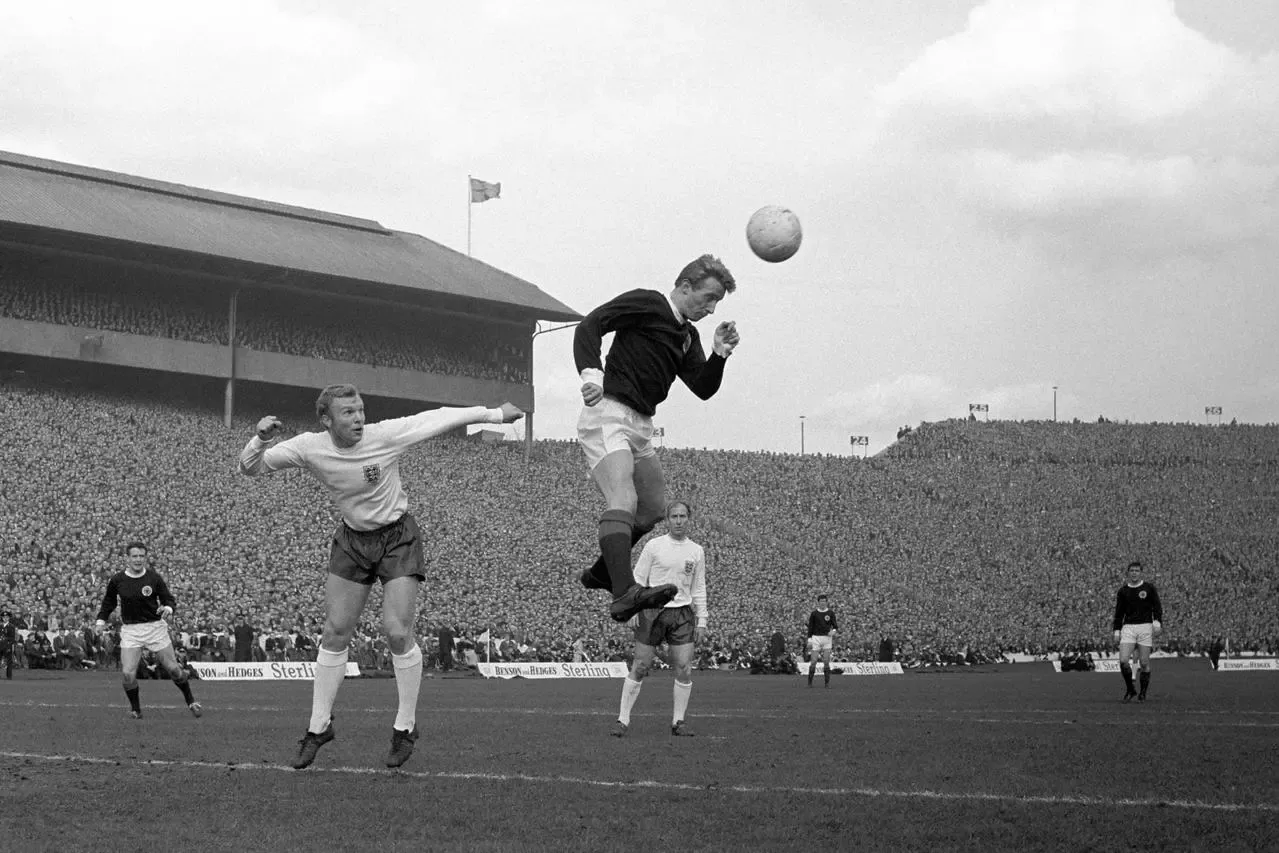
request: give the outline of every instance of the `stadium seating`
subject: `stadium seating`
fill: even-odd
[[[1274,506],[1279,427],[946,421],[921,426],[873,459],[666,448],[661,451],[671,493],[692,501],[696,538],[707,547],[712,636],[708,657],[715,665],[750,666],[780,629],[794,650],[817,591],[829,592],[842,624],[841,655],[874,661],[883,636],[892,636],[905,661],[995,660],[1001,653],[1108,648],[1114,596],[1129,558],[1143,559],[1164,600],[1166,647],[1198,652],[1220,634],[1236,648],[1274,649],[1279,640],[1278,531]],[[191,635],[227,633],[244,609],[261,635],[317,631],[333,510],[322,489],[301,471],[248,479],[235,464],[256,412],[225,429],[214,401],[9,372],[0,375],[0,403],[8,429],[1,431],[0,604],[34,622],[51,618],[73,627],[93,618],[107,577],[121,568],[124,543],[142,538],[179,599],[180,627]],[[595,556],[594,527],[600,504],[571,442],[538,442],[527,466],[522,446],[438,438],[406,454],[401,472],[427,543],[428,573],[419,628],[430,652],[440,625],[448,624],[483,657],[482,631],[504,639],[495,655],[572,658],[575,640],[590,659],[624,658],[630,635],[605,617],[602,596],[578,588],[574,575]],[[377,608],[370,607],[357,642],[357,656],[379,661]],[[56,293],[41,311],[58,316]],[[184,332],[202,335],[194,318]]]

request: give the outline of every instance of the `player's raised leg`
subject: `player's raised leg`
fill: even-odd
[[[197,719],[203,715],[203,708],[194,698],[189,683],[189,675],[178,662],[173,645],[168,645],[156,651],[158,660],[174,684],[181,692],[188,709]]]
[[[398,767],[404,764],[412,754],[418,735],[415,718],[422,676],[422,653],[414,635],[417,597],[420,585],[418,578],[410,575],[398,577],[384,582],[383,622],[391,652],[398,697],[397,713],[393,726],[391,746],[385,762],[388,767]]]
[[[599,530],[600,549],[607,568],[614,600],[610,607],[610,614],[616,621],[625,622],[642,609],[660,607],[670,601],[678,591],[672,583],[650,588],[642,587],[635,582],[631,564],[632,536],[635,528],[638,497],[634,481],[635,465],[630,449],[608,452],[592,470],[592,476],[604,497],[608,508],[600,515]]]
[[[122,646],[120,650],[121,669],[123,688],[130,703],[131,709],[130,716],[136,719],[142,717],[142,710],[140,706],[140,694],[137,676],[138,668],[141,662],[143,650],[141,646]]]
[[[636,496],[636,506],[630,539],[632,548],[651,531],[662,517],[665,506],[665,485],[664,474],[656,454],[632,459],[633,471],[632,481]],[[596,562],[579,577],[581,582],[586,588],[611,590],[613,586],[604,555],[602,551]]]

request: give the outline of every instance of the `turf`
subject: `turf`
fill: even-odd
[[[793,677],[697,672],[688,718],[697,738],[670,737],[670,673],[647,679],[626,739],[609,738],[621,684],[615,680],[489,681],[473,677],[424,680],[417,752],[400,772],[384,768],[395,690],[390,679],[347,680],[338,699],[335,739],[306,772],[287,768],[309,713],[310,683],[200,682],[194,688],[207,713],[193,720],[169,682],[142,682],[145,719],[131,720],[116,673],[20,673],[0,685],[0,846],[7,850],[362,851],[682,850],[1279,851],[1279,678],[1272,673],[1215,673],[1201,661],[1157,661],[1150,702],[1124,705],[1118,675],[1055,673],[1044,663],[886,677],[835,677],[829,689]]]

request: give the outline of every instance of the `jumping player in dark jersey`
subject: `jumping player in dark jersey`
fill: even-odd
[[[811,612],[807,626],[807,640],[810,652],[810,662],[807,679],[808,687],[812,686],[818,658],[821,657],[824,665],[824,686],[828,687],[830,679],[830,664],[833,645],[833,636],[839,631],[834,611],[829,609],[827,605],[828,598],[826,594],[819,594],[817,600],[817,609]]]
[[[1162,608],[1155,586],[1145,580],[1141,561],[1132,561],[1127,568],[1127,582],[1118,590],[1113,624],[1114,640],[1119,643],[1120,670],[1126,685],[1126,691],[1122,701],[1128,703],[1135,697],[1142,702],[1146,700],[1150,677],[1150,661],[1154,635],[1161,630]],[[1138,654],[1140,665],[1140,693],[1134,687],[1131,664],[1134,648]]]
[[[181,692],[188,709],[197,718],[203,714],[202,706],[194,699],[188,681],[188,674],[178,663],[166,619],[172,614],[176,601],[162,576],[149,566],[147,546],[141,542],[130,542],[127,547],[128,567],[110,578],[95,622],[99,632],[105,627],[107,619],[119,604],[122,620],[120,649],[123,686],[131,707],[130,717],[142,719],[137,676],[144,649],[155,653],[161,665]]]
[[[670,293],[640,289],[624,293],[590,312],[575,330],[574,355],[584,406],[578,421],[578,437],[595,481],[607,502],[598,527],[600,558],[579,577],[586,588],[611,590],[610,616],[623,623],[643,609],[664,607],[678,593],[671,583],[646,588],[636,583],[631,566],[631,549],[661,519],[665,505],[665,482],[660,462],[652,445],[653,416],[677,377],[700,399],[710,399],[720,388],[725,363],[740,340],[734,322],[721,322],[714,332],[712,354],[707,358],[694,323],[714,313],[719,302],[736,288],[735,279],[718,259],[706,254],[682,268]],[[614,332],[605,367],[601,357],[602,337]]]

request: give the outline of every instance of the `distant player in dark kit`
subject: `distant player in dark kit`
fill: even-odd
[[[1145,580],[1142,562],[1134,560],[1127,567],[1127,582],[1118,590],[1113,624],[1114,640],[1119,643],[1120,670],[1126,684],[1126,691],[1122,701],[1126,703],[1135,698],[1144,702],[1147,697],[1151,669],[1150,662],[1154,636],[1161,630],[1162,608],[1154,585]],[[1134,649],[1138,654],[1140,669],[1140,693],[1135,689],[1131,665]]]
[[[14,660],[14,650],[18,640],[17,629],[8,610],[0,612],[0,658],[3,662],[6,680],[11,680]]]
[[[726,361],[740,340],[734,322],[722,322],[715,329],[711,356],[705,354],[694,323],[714,313],[720,301],[737,287],[734,278],[718,259],[706,254],[682,268],[670,293],[644,289],[628,291],[591,311],[575,329],[574,352],[584,406],[578,421],[578,440],[607,506],[597,525],[601,557],[579,577],[584,587],[611,591],[610,616],[624,623],[643,609],[663,607],[678,593],[672,583],[646,587],[636,583],[631,566],[631,550],[662,516],[665,503],[664,474],[652,443],[653,416],[677,377],[703,401],[713,396],[720,386]],[[615,333],[606,361],[601,358],[602,337]]]
[[[828,688],[830,679],[830,665],[833,646],[833,638],[838,629],[835,613],[827,607],[828,597],[824,593],[817,596],[817,608],[810,613],[807,628],[807,637],[810,655],[810,660],[807,678],[808,687],[812,686],[817,663],[820,656],[824,666],[824,685]]]
[[[178,662],[166,620],[173,612],[176,602],[163,577],[149,565],[147,545],[137,540],[126,545],[128,567],[110,578],[95,623],[99,631],[105,628],[107,620],[119,604],[121,614],[120,653],[123,686],[131,707],[130,717],[142,719],[137,673],[145,649],[153,652],[181,693],[188,709],[197,718],[203,714],[202,706],[194,699],[188,681],[188,674]]]
[[[692,686],[691,667],[696,645],[703,641],[708,621],[704,548],[686,536],[691,511],[684,501],[674,501],[666,507],[667,533],[649,540],[645,545],[635,568],[636,580],[644,584],[653,579],[677,586],[677,595],[662,608],[646,609],[639,614],[634,634],[634,660],[629,673],[623,684],[619,716],[611,735],[624,738],[630,725],[630,713],[652,664],[657,647],[666,642],[674,674],[672,735],[679,737],[694,736],[685,719]]]
[[[299,770],[312,764],[320,747],[335,739],[332,710],[344,676],[352,637],[375,580],[383,584],[383,616],[397,688],[398,704],[386,766],[399,767],[411,757],[418,734],[415,717],[422,676],[422,651],[414,635],[419,584],[425,580],[422,542],[418,524],[409,511],[399,472],[399,457],[415,444],[470,424],[514,422],[524,413],[509,402],[499,407],[441,408],[366,425],[363,401],[354,385],[344,384],[325,387],[316,400],[316,413],[326,431],[304,433],[273,445],[283,428],[278,418],[265,416],[240,454],[240,471],[251,476],[292,468],[305,468],[329,491],[341,517],[331,543],[325,591],[326,618],[316,659],[311,718],[292,766]]]

